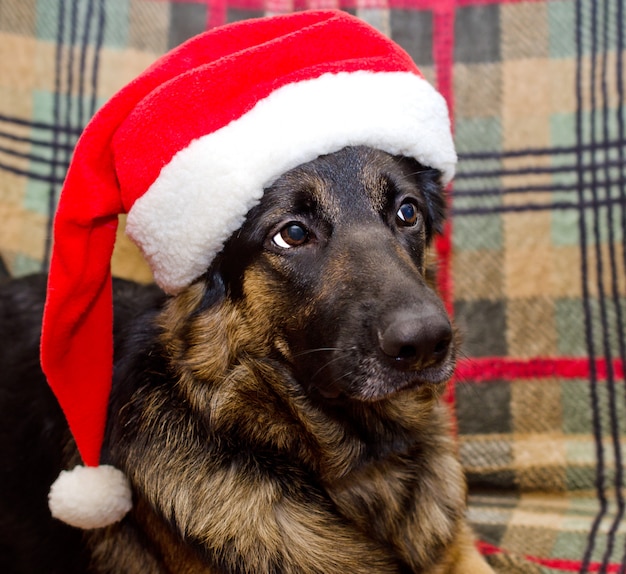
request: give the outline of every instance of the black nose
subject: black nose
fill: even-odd
[[[430,309],[425,311],[401,310],[395,311],[389,314],[384,322],[385,327],[379,334],[379,344],[384,355],[393,361],[393,366],[400,369],[419,369],[437,365],[447,356],[453,338],[451,325],[446,315],[437,309]]]

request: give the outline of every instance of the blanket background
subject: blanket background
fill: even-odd
[[[626,12],[623,0],[354,0],[340,3],[330,0],[0,0],[0,254],[16,276],[47,268],[51,242],[51,219],[75,141],[94,110],[162,53],[194,34],[228,21],[307,8],[340,7],[358,15],[401,43],[450,103],[460,161],[458,175],[450,191],[451,220],[437,245],[442,293],[464,338],[462,359],[448,395],[455,412],[460,452],[471,484],[470,517],[480,537],[481,549],[500,573],[626,572],[626,526],[625,522],[626,390],[624,385],[626,292],[626,205],[624,51]],[[147,282],[151,276],[134,247],[120,234],[113,262],[114,273]]]

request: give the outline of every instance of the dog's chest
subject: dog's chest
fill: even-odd
[[[436,456],[430,456],[425,459],[418,454],[389,457],[381,461],[370,462],[355,470],[346,477],[326,487],[338,511],[370,537],[390,548],[414,571],[420,571],[436,561],[441,548],[445,547],[454,536],[457,523],[460,517],[458,509],[463,507],[465,494],[460,469],[454,457],[443,451]]]

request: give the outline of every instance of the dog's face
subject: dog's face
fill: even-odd
[[[347,148],[339,152],[320,157],[287,173],[266,190],[260,204],[252,209],[240,231],[229,240],[208,275],[209,299],[221,291],[236,303],[250,339],[292,366],[296,378],[308,392],[324,400],[378,400],[405,388],[443,383],[451,376],[454,360],[453,334],[443,304],[425,280],[426,248],[443,220],[443,196],[436,171],[423,168],[417,162],[398,158],[367,148]]]

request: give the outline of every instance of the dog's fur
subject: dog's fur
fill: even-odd
[[[446,409],[437,402],[454,366],[455,345],[445,309],[426,280],[426,247],[442,223],[444,202],[438,173],[414,162],[365,148],[348,148],[292,170],[272,185],[202,278],[176,297],[166,298],[156,289],[116,280],[114,383],[102,461],[120,467],[132,481],[135,507],[123,521],[110,527],[82,533],[48,517],[46,491],[60,469],[80,461],[60,411],[38,367],[38,340],[46,278],[34,277],[6,282],[0,290],[1,447],[4,461],[0,471],[0,571],[9,573],[264,573],[375,574],[390,573],[477,574],[492,572],[476,551],[464,521],[465,485],[448,427]]]

